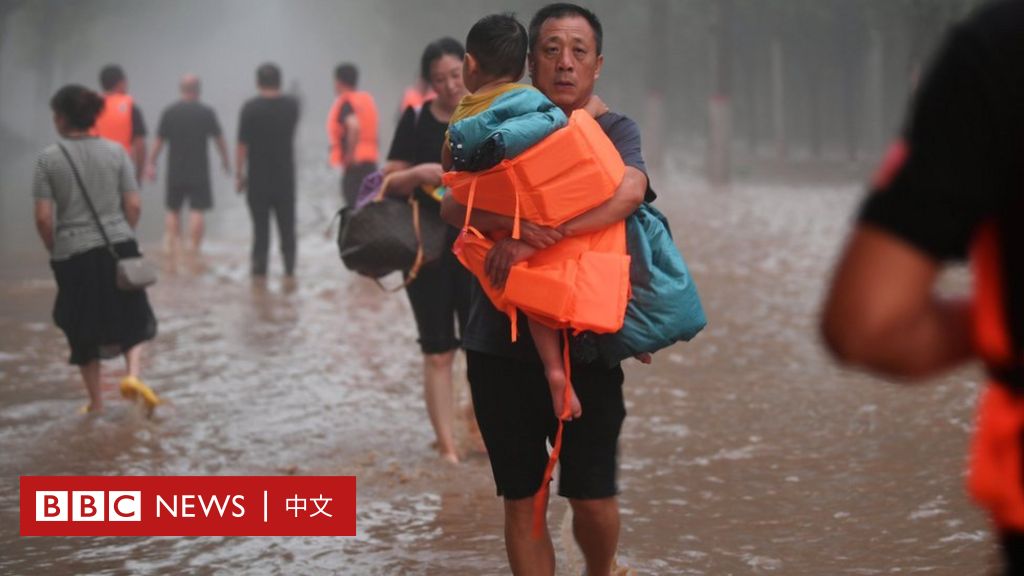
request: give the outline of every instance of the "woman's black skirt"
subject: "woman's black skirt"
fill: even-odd
[[[50,262],[59,288],[53,312],[54,322],[65,334],[71,349],[70,364],[83,365],[98,359],[117,357],[142,342],[150,340],[156,335],[157,323],[144,290],[122,291],[116,286],[116,262],[106,247],[99,247],[73,256],[67,260]],[[136,241],[124,241],[113,246],[120,257],[140,256]]]

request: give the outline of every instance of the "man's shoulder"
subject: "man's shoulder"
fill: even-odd
[[[626,115],[610,111],[597,118],[598,123],[604,131],[613,141],[618,137],[623,137],[639,135],[640,131],[637,123]]]

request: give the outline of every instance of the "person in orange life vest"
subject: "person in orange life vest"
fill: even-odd
[[[471,283],[471,307],[463,343],[467,356],[467,372],[479,425],[485,441],[497,490],[504,499],[505,546],[513,573],[554,574],[554,549],[545,521],[540,539],[534,537],[534,495],[548,488],[542,485],[548,460],[547,444],[558,425],[542,364],[525,329],[515,343],[509,342],[510,320],[491,305],[478,282]],[[582,551],[588,575],[609,574],[617,546],[620,523],[616,483],[618,438],[625,415],[622,387],[624,378],[620,365],[608,369],[603,362],[572,361],[572,379],[584,416],[566,424],[558,493],[568,499],[574,515],[574,535]],[[601,22],[591,11],[576,5],[559,3],[542,7],[530,21],[528,68],[534,86],[569,115],[590,100],[603,63]],[[509,237],[499,240],[487,255],[486,267],[494,285],[503,285],[511,266],[566,237],[599,230],[625,220],[647,198],[653,200],[640,147],[640,134],[635,122],[611,111],[597,120],[627,165],[622,182],[608,201],[555,229],[522,222],[520,241]],[[512,229],[513,218],[476,209],[472,210],[471,225],[484,233]],[[442,202],[442,214],[452,226],[462,226],[467,210],[448,194]],[[546,518],[546,497],[539,518]]]
[[[471,94],[464,98],[452,116],[445,146],[442,150],[442,166],[447,170],[453,169],[453,153],[462,156],[455,169],[481,171],[492,167],[505,158],[513,158],[513,151],[506,149],[504,144],[487,146],[487,142],[469,141],[476,137],[492,135],[488,142],[495,142],[493,133],[501,133],[502,126],[513,132],[529,132],[531,143],[535,143],[555,130],[566,125],[567,119],[564,113],[533,87],[516,83],[523,75],[528,47],[528,37],[525,27],[511,14],[498,14],[485,17],[476,22],[467,35],[463,75],[465,85]],[[556,417],[563,418],[565,393],[569,393],[568,420],[579,417],[583,413],[574,390],[565,390],[567,384],[559,330],[528,314],[529,329],[545,369]],[[456,143],[451,140],[451,134],[462,122],[478,124],[473,129],[459,131],[470,140],[458,139],[459,151],[452,151]],[[595,118],[608,110],[595,95],[584,108]],[[502,120],[500,124],[484,114],[490,111]],[[518,142],[518,148],[530,143]],[[503,109],[499,112],[493,112],[498,107]]]
[[[840,361],[888,376],[917,379],[937,374],[973,358],[981,358],[990,377],[979,403],[976,433],[972,442],[968,486],[975,500],[988,510],[1001,539],[1008,574],[1024,574],[1024,488],[1021,453],[1024,430],[1024,244],[1024,173],[1020,169],[1024,151],[1024,115],[1019,104],[1024,98],[1024,71],[1018,64],[1024,56],[1024,3],[1008,1],[986,5],[950,33],[916,95],[902,141],[891,148],[860,211],[859,221],[838,264],[823,311],[822,332],[827,345]],[[944,264],[965,259],[969,254],[973,269],[974,299],[937,295],[936,284]]]
[[[127,92],[127,81],[124,71],[119,65],[111,64],[101,69],[99,79],[105,102],[104,108],[97,120],[93,130],[96,135],[118,142],[125,148],[133,162],[136,172],[137,181],[142,181],[146,158],[146,126],[140,109],[131,96]]]
[[[165,109],[160,119],[154,147],[147,165],[147,175],[150,181],[156,181],[156,164],[166,140],[170,147],[167,178],[165,231],[164,244],[166,251],[175,252],[179,244],[180,228],[179,211],[187,198],[191,214],[189,222],[191,244],[190,249],[198,253],[202,239],[204,227],[203,212],[212,208],[213,204],[207,156],[207,139],[212,138],[218,151],[224,173],[230,176],[230,166],[227,148],[216,114],[213,109],[199,102],[200,80],[195,74],[186,74],[180,81],[181,100]]]
[[[407,109],[412,108],[418,110],[427,102],[435,99],[437,95],[425,80],[419,77],[414,84],[406,88],[399,106],[398,114],[399,119]]]
[[[341,183],[342,196],[346,206],[354,206],[363,178],[377,170],[378,156],[378,118],[376,105],[372,96],[367,92],[357,90],[358,78],[358,69],[351,63],[342,63],[335,70],[335,90],[338,95],[328,120],[328,132],[332,139],[332,165],[342,165],[344,172]]]

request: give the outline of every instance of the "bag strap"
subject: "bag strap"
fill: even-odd
[[[112,244],[101,222],[98,214],[81,177],[76,165],[72,159],[68,151],[62,144],[58,142],[58,146],[67,160],[71,168],[78,185],[81,189],[84,197],[92,215],[98,227],[106,246],[116,261],[118,261],[119,257],[114,249]]]

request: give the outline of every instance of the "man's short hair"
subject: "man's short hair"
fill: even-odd
[[[550,19],[557,19],[574,16],[582,17],[588,22],[593,31],[596,42],[596,50],[598,55],[602,54],[603,38],[603,30],[600,20],[592,11],[578,5],[569,3],[553,3],[542,8],[536,12],[529,25],[530,49],[534,50],[539,40],[540,30],[544,23]]]
[[[359,72],[358,74],[358,69],[354,64],[348,63],[344,63],[336,66],[334,74],[337,81],[345,85],[355,88],[357,87]]]
[[[466,44],[466,52],[472,55],[479,65],[481,72],[486,76],[492,78],[511,76],[517,80],[523,75],[529,43],[529,39],[526,30],[513,13],[502,13],[485,16],[474,24],[467,35]]]
[[[257,80],[257,87],[262,88],[276,89],[281,87],[281,71],[279,67],[272,63],[264,63],[258,67],[256,72]]]
[[[114,89],[118,84],[126,79],[124,71],[119,65],[113,64],[109,64],[102,68],[99,75],[99,81],[101,86],[104,91],[109,91]]]

